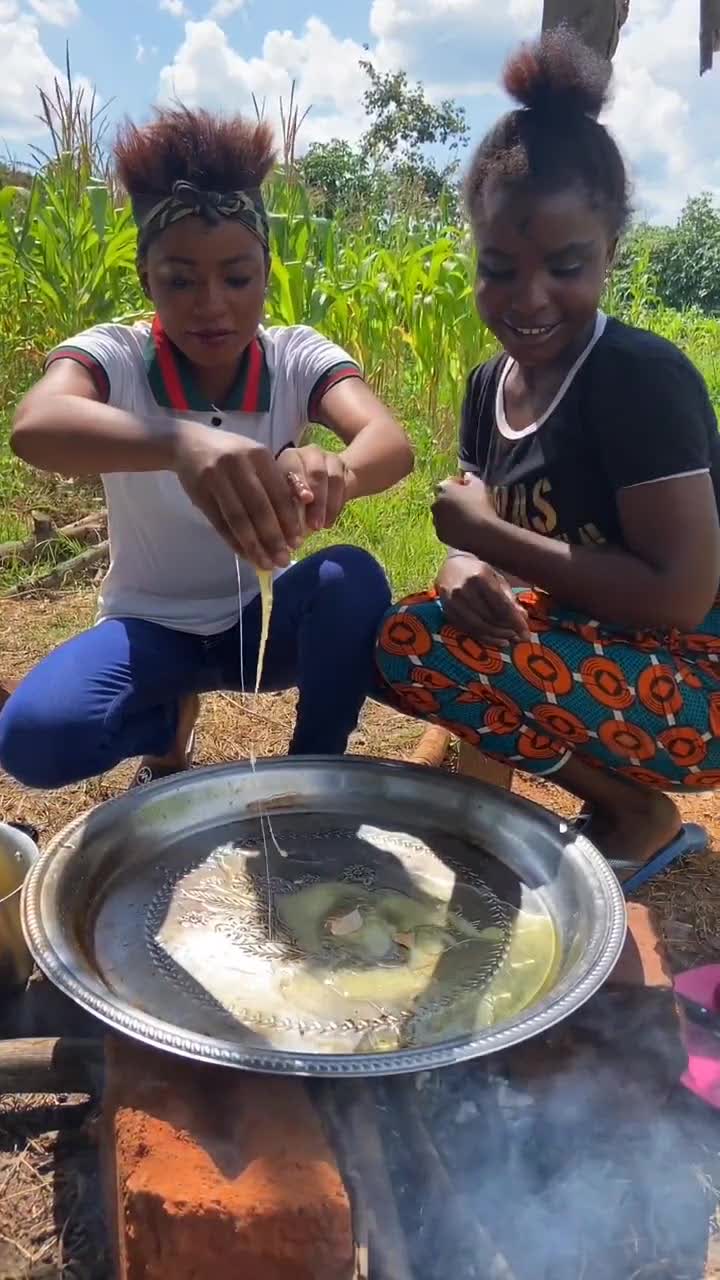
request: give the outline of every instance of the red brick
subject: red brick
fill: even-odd
[[[353,1244],[349,1201],[334,1159],[301,1081],[255,1076],[182,1061],[115,1038],[108,1043],[104,1126],[110,1216],[114,1219],[119,1280],[348,1280],[352,1273]]]
[[[628,930],[626,942],[619,961],[610,978],[610,984],[621,986],[642,986],[667,989],[672,988],[672,976],[665,948],[654,916],[648,908],[638,903],[630,903],[627,908],[628,920]]]

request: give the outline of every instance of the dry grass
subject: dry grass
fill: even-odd
[[[0,1277],[4,1280],[107,1280],[110,1270],[106,1254],[105,1235],[98,1185],[97,1151],[93,1133],[93,1123],[87,1099],[73,1096],[61,1099],[34,1095],[21,1098],[4,1098],[0,1107]]]

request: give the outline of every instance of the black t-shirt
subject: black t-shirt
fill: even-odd
[[[476,368],[468,380],[460,434],[460,468],[481,476],[491,492],[499,515],[512,524],[579,545],[623,544],[616,499],[619,490],[651,481],[709,470],[720,510],[720,437],[716,418],[703,378],[681,351],[660,337],[599,314],[594,336],[545,415],[525,431],[512,432],[505,423],[503,385],[511,361],[503,354]]]

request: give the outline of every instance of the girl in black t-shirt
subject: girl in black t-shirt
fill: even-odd
[[[626,863],[628,892],[681,854],[705,846],[705,832],[684,826],[667,792],[720,789],[720,443],[716,420],[702,378],[680,351],[660,338],[604,317],[598,305],[628,211],[627,177],[617,145],[596,119],[607,96],[610,69],[563,28],[513,56],[505,72],[505,86],[520,105],[493,128],[476,152],[467,183],[467,200],[478,251],[476,299],[481,317],[502,343],[503,354],[476,369],[469,378],[461,425],[460,462],[463,478],[441,484],[434,510],[437,533],[449,549],[434,592],[399,603],[386,618],[377,647],[378,669],[395,705],[410,714],[442,723],[488,754],[529,772],[547,775],[585,802],[589,834],[612,860]]]

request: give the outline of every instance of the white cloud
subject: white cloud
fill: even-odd
[[[67,26],[79,16],[80,11],[76,0],[29,0],[31,8],[41,21],[51,24],[61,26]]]
[[[496,0],[367,0],[372,38],[370,53],[355,41],[338,37],[320,19],[310,17],[300,31],[268,31],[259,56],[244,56],[214,19],[186,23],[184,39],[160,77],[161,96],[226,110],[231,102],[243,111],[252,111],[252,95],[266,104],[270,118],[276,121],[280,95],[287,102],[294,79],[301,109],[312,104],[312,112],[302,128],[301,144],[339,136],[355,140],[366,126],[362,102],[366,81],[358,61],[369,56],[380,70],[403,67],[411,79],[422,79],[431,98],[458,97],[467,102],[475,136],[481,135],[506,104],[499,86],[500,69],[508,52],[522,39],[534,36],[540,29],[542,0],[510,0],[505,6]],[[632,0],[629,20],[623,30],[615,63],[615,94],[607,119],[628,159],[635,186],[635,201],[640,213],[657,221],[675,217],[689,196],[706,189],[720,194],[720,150],[715,146],[719,72],[698,78],[696,15],[688,22],[687,0]],[[241,7],[236,0],[215,0],[214,14]],[[184,7],[183,0],[162,0],[164,8]]]
[[[168,13],[175,18],[179,19],[190,15],[184,0],[159,0],[159,9]]]
[[[145,59],[146,53],[146,49],[140,37],[136,35],[135,40],[136,53],[135,51],[135,59],[137,63],[142,63]]]
[[[654,220],[674,219],[689,197],[707,189],[720,196],[720,159],[715,142],[718,96],[717,71],[699,79],[697,13],[694,9],[690,21],[685,0],[632,0],[629,23],[624,29],[615,61],[616,83],[614,101],[608,114],[608,122],[630,162],[635,179],[637,212]]]
[[[368,55],[361,45],[350,39],[339,39],[318,18],[309,18],[300,36],[288,31],[270,31],[265,36],[261,57],[245,58],[232,46],[226,33],[215,21],[187,22],[183,42],[176,52],[173,62],[161,69],[160,90],[162,98],[174,98],[190,106],[199,105],[226,111],[230,102],[240,111],[252,111],[252,94],[261,103],[266,102],[268,117],[277,124],[280,96],[288,103],[294,80],[300,112],[311,105],[312,111],[302,128],[301,144],[340,136],[355,139],[363,129],[364,117],[361,97],[367,81],[358,63]]]
[[[698,75],[698,6],[688,7],[688,0],[631,0],[629,19],[622,32],[615,63],[615,93],[607,119],[627,157],[635,184],[635,200],[639,213],[654,220],[675,218],[689,196],[706,189],[720,194],[720,151],[717,146],[718,69],[701,79]],[[510,0],[506,6],[495,0],[370,0],[370,27],[376,42],[376,56],[422,79],[434,96],[482,97],[488,83],[497,84],[506,53],[521,40],[540,32],[542,0]],[[486,109],[473,105],[472,116],[476,133],[490,125],[497,108],[489,96]]]
[[[220,22],[229,17],[235,14],[245,7],[246,0],[216,0],[209,12],[207,18]]]
[[[0,23],[9,22],[18,16],[18,6],[15,0],[0,0]]]
[[[0,83],[3,87],[0,96],[0,139],[9,143],[24,142],[43,133],[43,127],[37,119],[38,105],[38,87],[51,91],[55,77],[62,78],[62,74],[43,49],[36,19],[26,14],[9,20],[3,20],[3,14],[10,12],[7,5],[0,13]]]

